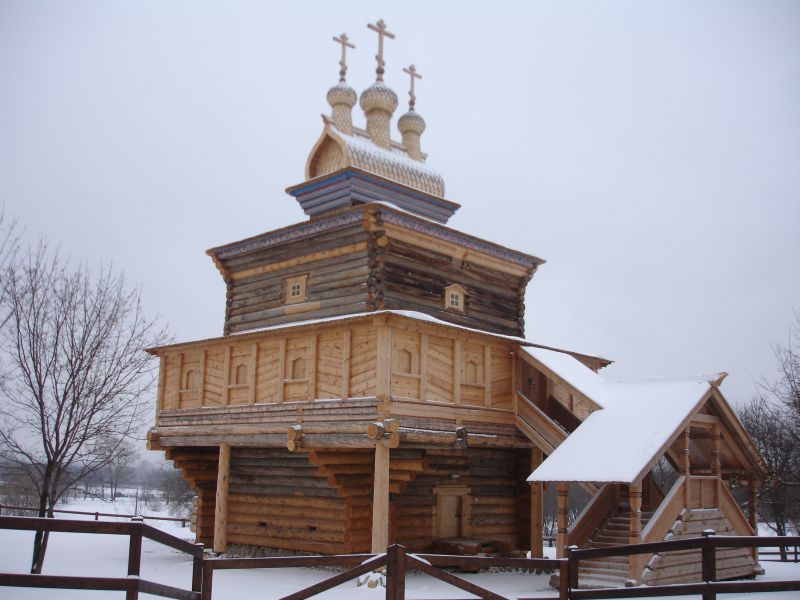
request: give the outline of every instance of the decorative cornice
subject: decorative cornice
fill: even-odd
[[[222,247],[209,250],[208,253],[220,260],[236,257],[258,250],[316,235],[320,233],[362,221],[363,217],[363,211],[358,210],[347,212],[331,217],[313,221],[289,228],[267,233]]]
[[[446,241],[451,242],[494,257],[499,258],[530,269],[534,269],[544,261],[496,245],[437,225],[433,223],[414,218],[394,211],[381,208],[380,215],[384,222],[396,225]]]

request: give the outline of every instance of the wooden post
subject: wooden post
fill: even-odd
[[[710,434],[711,442],[711,474],[719,478],[721,474],[720,449],[720,443],[721,435],[719,422],[712,425]]]
[[[703,582],[711,582],[716,581],[716,548],[710,536],[714,535],[714,530],[705,530],[701,533],[704,539],[704,543],[701,549],[701,560],[702,578]],[[702,592],[702,600],[716,600],[716,592]]]
[[[642,495],[642,483],[629,485],[630,519],[629,544],[639,544],[641,541],[641,517]],[[629,558],[629,577],[638,583],[641,578],[644,565],[643,563],[644,555],[631,555]]]
[[[137,577],[140,575],[142,547],[142,533],[141,529],[142,519],[134,517],[132,521],[137,522],[138,526],[135,530],[135,533],[130,534],[129,545],[128,569],[127,573],[129,577],[133,576]],[[138,584],[136,589],[126,591],[126,600],[137,600],[139,596],[138,593]]]
[[[202,589],[201,600],[212,600],[213,576],[214,571],[212,562],[207,560],[203,560]]]
[[[453,403],[457,405],[461,403],[461,373],[462,369],[461,360],[461,339],[456,337],[453,341]]]
[[[558,482],[557,487],[557,558],[565,558],[566,554],[566,548],[568,544],[567,536],[568,522],[568,498],[569,484],[564,482]]]
[[[419,381],[419,398],[424,401],[428,399],[428,365],[429,343],[429,334],[423,331],[420,335],[420,346],[419,369],[420,380]]]
[[[405,546],[394,544],[387,549],[386,582],[386,600],[404,600],[405,596],[406,553]]]
[[[343,332],[343,338],[342,355],[343,359],[342,366],[342,399],[346,399],[349,398],[350,392],[350,373],[351,351],[351,332],[349,328]]]
[[[533,482],[530,484],[531,494],[530,537],[531,558],[543,558],[543,491],[541,482]],[[543,453],[541,449],[537,448],[531,448],[531,470],[533,471],[541,465],[543,458]]]
[[[755,534],[758,535],[757,501],[760,484],[760,480],[756,478],[751,478],[749,482],[748,493],[748,521]],[[758,564],[758,548],[756,547],[752,548],[753,561]]]
[[[687,427],[683,434],[682,439],[681,462],[681,474],[686,478],[684,487],[685,491],[685,508],[691,508],[691,485],[690,476],[691,472],[690,461],[690,443],[691,439],[690,434],[690,429],[687,425]]]
[[[372,505],[373,510],[372,521],[372,531],[371,552],[376,553],[386,552],[388,545],[389,492],[390,466],[390,451],[389,446],[378,441],[375,448],[374,483]]]
[[[216,552],[225,552],[227,545],[228,496],[230,467],[230,462],[231,450],[230,445],[222,443],[219,448],[219,457],[217,481],[213,549]]]
[[[192,586],[192,591],[201,592],[203,587],[202,585],[203,581],[203,556],[201,555],[193,557]]]

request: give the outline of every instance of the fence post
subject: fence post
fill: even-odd
[[[198,556],[194,556],[193,559],[192,584],[192,591],[201,592],[203,588],[202,586],[203,580],[203,564],[204,558],[202,553]]]
[[[567,548],[567,557],[561,560],[559,567],[559,600],[568,600],[570,592],[570,589],[573,585],[573,573],[577,573],[577,570],[575,570],[572,556],[572,547]],[[574,587],[578,587],[576,583]]]
[[[404,600],[405,596],[406,553],[405,547],[398,544],[393,544],[387,550],[386,579],[386,600]]]
[[[702,580],[707,583],[716,581],[716,546],[712,537],[716,532],[712,529],[707,529],[702,531],[703,543],[701,550]],[[710,591],[702,593],[703,600],[716,600],[716,593]]]
[[[95,521],[99,521],[99,512],[95,512],[94,515],[95,518],[94,519]]]
[[[133,518],[131,520],[135,527],[134,531],[130,534],[128,562],[128,568],[127,572],[128,576],[139,576],[141,568],[142,538],[142,519]],[[126,600],[138,600],[138,580],[135,589],[126,592]]]
[[[211,563],[211,560],[204,557],[202,563],[202,583],[201,600],[212,600],[213,574],[213,567]]]

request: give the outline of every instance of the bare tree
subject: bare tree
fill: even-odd
[[[127,471],[129,471],[137,458],[139,453],[136,447],[128,440],[123,440],[120,444],[112,440],[108,442],[112,445],[118,445],[118,451],[108,466],[109,483],[111,500],[116,500],[119,493],[119,486],[125,479]]]
[[[128,289],[123,277],[104,267],[94,276],[85,265],[74,268],[42,245],[11,262],[3,272],[5,325],[1,331],[7,376],[0,389],[0,453],[28,477],[37,490],[39,516],[53,516],[53,508],[66,491],[95,472],[112,463],[125,449],[124,441],[137,432],[146,395],[155,380],[157,367],[141,349],[166,342],[165,331],[143,315],[138,291]],[[34,540],[31,573],[41,573],[49,535],[38,531]]]

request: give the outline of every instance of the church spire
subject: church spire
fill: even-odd
[[[357,100],[357,95],[354,89],[347,85],[346,80],[347,65],[346,60],[346,54],[347,48],[356,49],[350,41],[346,33],[342,33],[339,37],[334,36],[333,41],[341,45],[341,58],[339,62],[340,68],[339,74],[340,78],[338,84],[329,89],[327,96],[327,100],[332,109],[331,118],[336,128],[341,132],[347,134],[352,134],[352,109]]]
[[[413,159],[419,161],[423,161],[423,155],[420,145],[420,138],[425,129],[426,125],[424,119],[415,110],[416,97],[415,94],[415,79],[422,79],[416,68],[413,64],[409,67],[402,70],[410,76],[409,108],[406,113],[402,115],[398,121],[397,126],[402,136],[402,142],[409,156]]]
[[[391,147],[390,130],[390,120],[397,107],[398,101],[396,93],[383,83],[383,79],[385,63],[383,56],[384,44],[384,36],[394,40],[395,35],[388,31],[386,24],[382,19],[375,24],[367,24],[368,28],[378,34],[378,52],[376,56],[377,63],[375,83],[362,92],[360,100],[361,107],[365,114],[367,123],[366,130],[373,143],[387,149]]]

